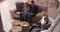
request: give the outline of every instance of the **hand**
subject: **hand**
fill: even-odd
[[[38,26],[38,25],[34,23],[33,26]]]
[[[33,13],[28,13],[31,15],[33,15]]]
[[[23,13],[25,12],[20,12]]]

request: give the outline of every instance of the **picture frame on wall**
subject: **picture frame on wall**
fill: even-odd
[[[5,0],[0,0],[0,3],[4,1]]]

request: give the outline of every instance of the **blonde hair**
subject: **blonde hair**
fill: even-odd
[[[45,11],[43,11],[42,14],[42,16],[48,16],[47,12]]]
[[[42,16],[45,16],[44,20],[47,22],[49,22],[48,15],[48,13],[44,11],[42,12]]]

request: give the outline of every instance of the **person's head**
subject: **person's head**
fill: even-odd
[[[48,21],[48,15],[46,11],[43,11],[42,14],[43,17],[44,15],[44,19],[47,23]]]
[[[31,1],[31,5],[35,5],[35,2],[33,1]]]
[[[42,16],[48,17],[48,16],[47,12],[43,11],[42,14]]]
[[[49,22],[49,20],[47,16],[45,19],[44,17],[45,22]]]
[[[27,2],[23,4],[25,5],[23,6],[27,7],[28,6],[28,2]]]

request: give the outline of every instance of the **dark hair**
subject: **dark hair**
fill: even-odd
[[[28,5],[28,2],[24,3]]]
[[[31,1],[31,3],[36,3],[33,1]]]

